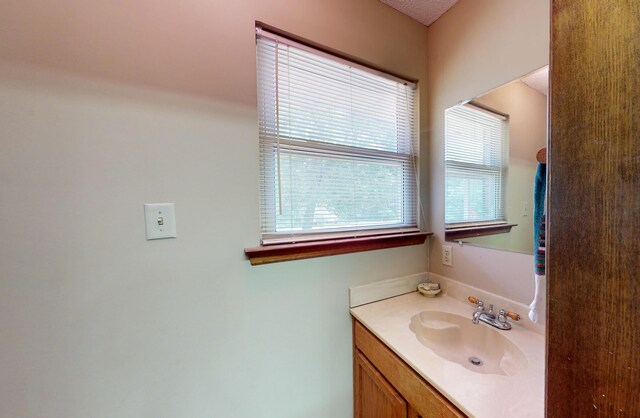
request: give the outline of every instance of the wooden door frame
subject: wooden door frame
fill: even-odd
[[[640,416],[640,289],[640,0],[551,0],[550,118],[548,155],[549,195],[547,254],[547,318],[546,417]]]

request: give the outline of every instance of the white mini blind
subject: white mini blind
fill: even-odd
[[[257,30],[257,75],[260,147],[261,223],[263,244],[302,240],[306,237],[317,238],[319,234],[378,230],[417,227],[415,88],[414,84],[369,70],[262,30]]]
[[[508,118],[504,116],[468,104],[458,105],[446,110],[445,117],[445,224],[449,227],[506,222],[505,211],[505,194],[508,159]]]

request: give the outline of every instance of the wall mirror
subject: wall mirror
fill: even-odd
[[[445,240],[471,245],[529,254],[533,254],[533,185],[538,163],[536,156],[546,145],[547,125],[548,65],[526,75],[453,107],[445,110]]]

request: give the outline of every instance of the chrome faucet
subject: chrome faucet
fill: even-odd
[[[472,323],[474,324],[478,324],[481,316],[485,313],[484,304],[482,301],[478,300],[476,303],[476,310],[473,314],[472,319]]]
[[[474,297],[469,297],[468,300],[472,303],[476,303],[476,309],[473,313],[472,318],[472,323],[477,324],[481,321],[485,323],[501,330],[508,330],[512,328],[511,324],[507,321],[507,317],[510,317],[514,320],[519,321],[520,317],[517,313],[508,312],[500,308],[498,316],[494,313],[492,304],[489,305],[489,310],[485,312],[484,302]]]

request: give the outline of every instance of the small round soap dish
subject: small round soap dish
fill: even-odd
[[[441,289],[439,284],[435,283],[422,283],[418,285],[418,289],[417,290],[423,295],[427,297],[434,297],[440,293],[441,293]]]

